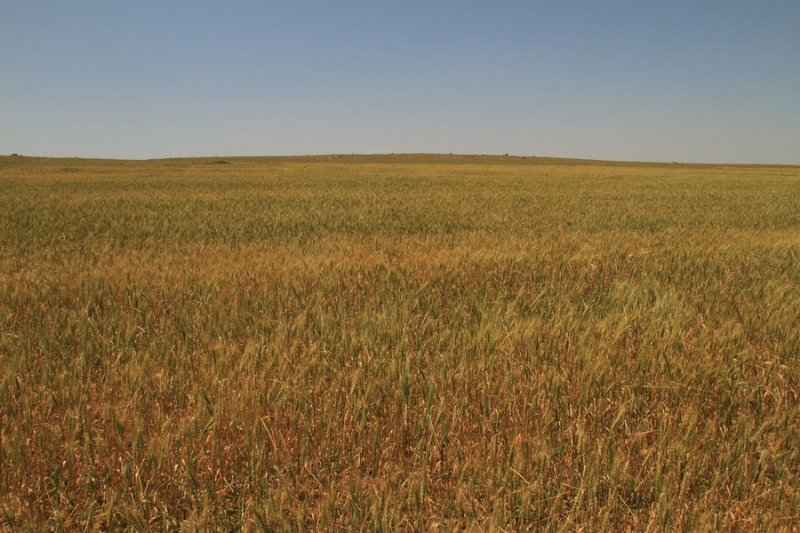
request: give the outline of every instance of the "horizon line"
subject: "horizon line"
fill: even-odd
[[[175,156],[146,158],[91,157],[77,156],[54,156],[32,155],[16,153],[0,155],[4,158],[52,159],[133,162],[151,162],[177,160],[206,159],[283,159],[293,158],[297,159],[308,158],[376,157],[439,157],[502,158],[525,160],[530,159],[580,162],[585,163],[602,163],[670,165],[729,166],[790,167],[800,167],[800,164],[784,163],[739,163],[719,161],[703,162],[668,160],[600,159],[572,157],[529,155],[502,153],[472,153],[438,152],[334,152],[332,153],[323,153],[252,155],[234,154],[224,155]]]

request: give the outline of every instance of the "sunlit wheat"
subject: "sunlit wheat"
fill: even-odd
[[[0,158],[0,528],[9,531],[344,531],[578,531],[796,531],[800,514],[800,169],[793,167],[730,167],[634,164],[455,156],[352,157],[150,161],[138,162]]]

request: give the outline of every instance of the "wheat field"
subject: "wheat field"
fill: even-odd
[[[439,155],[347,156],[290,158],[215,158],[133,161],[0,157],[0,531],[799,531],[800,517],[800,167],[617,163],[539,158]]]

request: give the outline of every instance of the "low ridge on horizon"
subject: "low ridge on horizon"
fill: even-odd
[[[581,157],[558,157],[542,155],[524,155],[509,153],[498,154],[484,153],[393,152],[375,153],[334,153],[304,154],[262,155],[211,155],[189,156],[173,156],[150,158],[129,158],[28,155],[14,152],[0,157],[33,159],[137,162],[152,162],[176,160],[247,160],[270,159],[302,159],[332,161],[341,158],[392,158],[404,160],[411,158],[439,158],[459,161],[481,159],[527,161],[535,161],[540,163],[555,162],[588,164],[653,165],[727,166],[738,167],[796,167],[800,164],[762,163],[734,163],[722,161],[695,162],[691,161],[658,161],[611,159],[597,159]]]

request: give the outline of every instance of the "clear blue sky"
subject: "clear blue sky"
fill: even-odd
[[[626,160],[800,164],[800,0],[474,1],[401,0],[289,1],[80,1],[0,0],[0,154],[121,158],[152,158],[186,156],[415,152],[493,153]]]

